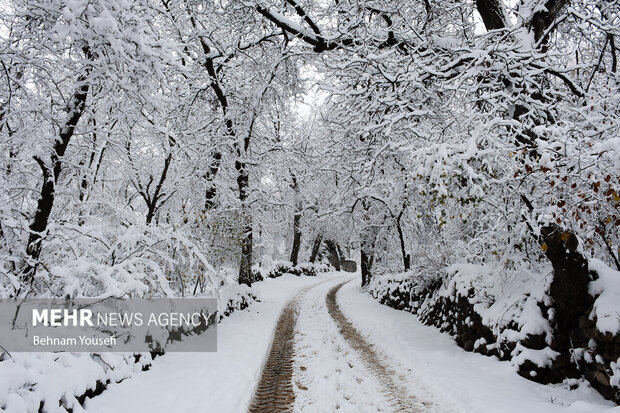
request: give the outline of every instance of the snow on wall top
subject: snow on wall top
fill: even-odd
[[[598,259],[591,259],[589,262],[589,269],[598,275],[598,279],[590,283],[589,289],[589,293],[596,298],[590,318],[592,319],[596,318],[596,322],[598,330],[604,333],[618,334],[620,331],[620,271],[614,270]]]

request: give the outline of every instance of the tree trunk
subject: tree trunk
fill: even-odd
[[[80,166],[82,167],[81,174],[81,179],[79,191],[79,198],[80,202],[83,202],[89,189],[89,184],[92,185],[93,175],[92,171],[93,165],[97,156],[97,137],[96,128],[97,126],[96,121],[93,117],[92,122],[93,133],[92,136],[92,141],[93,146],[89,157],[88,166],[85,167],[85,161],[80,161]],[[100,153],[102,157],[105,146],[104,145]],[[101,156],[99,159],[101,160]]]
[[[408,271],[410,268],[410,255],[406,253],[405,242],[404,237],[400,220],[400,216],[399,216],[396,222],[397,231],[399,236],[401,251],[403,262],[404,267],[404,271]]]
[[[361,203],[363,210],[362,219],[366,226],[362,229],[361,238],[361,263],[362,287],[363,287],[369,284],[372,278],[372,268],[374,260],[376,239],[378,234],[378,228],[372,225],[372,221],[370,215],[370,209],[371,207],[370,200],[364,199]]]
[[[250,286],[253,281],[253,277],[251,268],[252,264],[253,238],[252,218],[251,213],[247,208],[246,202],[248,195],[249,177],[246,164],[239,159],[235,162],[235,166],[238,172],[237,181],[239,193],[239,199],[241,202],[245,220],[244,231],[241,242],[241,251],[239,271],[238,283]],[[238,156],[241,157],[241,153],[238,149]]]
[[[298,257],[300,248],[301,240],[301,232],[300,228],[302,213],[303,204],[299,192],[299,187],[297,179],[295,174],[291,171],[292,184],[291,185],[295,193],[295,210],[293,220],[293,239],[290,258],[291,263],[295,266],[298,264]]]
[[[341,268],[342,268],[343,265],[345,260],[346,260],[344,251],[343,251],[342,247],[338,244],[337,245],[338,257]]]
[[[167,177],[167,175],[172,159],[172,151],[176,144],[176,140],[171,136],[168,137],[170,145],[169,152],[164,161],[164,166],[160,175],[159,180],[152,195],[149,192],[150,186],[150,182],[152,182],[152,175],[150,181],[146,188],[140,192],[147,206],[146,224],[149,225],[151,224],[156,212],[166,200],[166,194],[162,192],[163,185]]]
[[[361,271],[362,281],[361,286],[363,287],[369,284],[372,277],[372,272],[373,256],[372,252],[366,251],[362,247],[361,254]]]
[[[555,311],[555,335],[552,349],[561,353],[553,364],[560,369],[574,365],[570,362],[571,348],[585,345],[587,341],[582,330],[579,326],[581,318],[589,316],[589,309],[592,303],[592,299],[588,292],[588,286],[592,278],[589,271],[587,259],[578,251],[578,241],[575,235],[567,231],[563,231],[556,225],[550,225],[541,229],[541,237],[546,248],[545,254],[552,264],[553,270],[553,280],[550,287],[550,295],[553,299]],[[563,374],[571,374],[564,370]]]
[[[238,283],[250,286],[254,280],[251,267],[252,267],[253,238],[252,225],[252,220],[251,215],[248,214],[246,219],[248,220],[244,228],[244,235],[241,242],[241,252],[239,274]]]
[[[504,6],[502,0],[476,0],[477,9],[482,18],[484,24],[487,30],[493,30],[500,29],[505,27],[505,17],[503,8]]]
[[[315,262],[318,257],[322,240],[322,236],[318,235],[317,235],[313,244],[313,245],[309,261],[311,263],[315,263]]]
[[[588,285],[591,279],[586,258],[578,250],[578,238],[572,233],[561,229],[554,223],[541,229],[539,237],[530,227],[533,236],[543,243],[543,249],[553,268],[553,280],[550,287],[550,294],[554,301],[555,315],[555,336],[552,348],[561,354],[554,361],[554,367],[561,369],[574,369],[571,359],[571,348],[585,345],[585,338],[583,332],[579,327],[580,318],[589,316],[590,297],[588,293]],[[547,42],[553,30],[549,29],[566,3],[566,0],[547,0],[544,7],[539,10],[531,17],[529,30],[534,34],[534,40],[544,52]],[[488,30],[504,27],[506,22],[499,23],[493,16],[495,8],[503,6],[500,0],[477,0],[477,7]],[[538,137],[534,131],[530,130],[516,137],[518,141],[536,150],[536,141]],[[530,110],[526,106],[516,104],[513,119],[518,120]],[[528,199],[522,194],[522,199],[531,213],[535,209]],[[543,97],[536,93],[530,93],[530,97],[535,100],[543,101]],[[545,122],[554,123],[552,115]],[[537,123],[541,121],[538,118],[533,120]],[[571,372],[564,372],[564,377]]]
[[[206,183],[207,183],[205,193],[205,211],[209,211],[215,207],[215,200],[217,193],[217,188],[214,180],[218,172],[221,162],[222,154],[218,150],[212,154],[211,159],[211,165],[208,172],[205,177]]]
[[[228,100],[219,81],[218,70],[215,65],[214,59],[211,55],[211,49],[204,37],[198,35],[198,24],[194,15],[190,13],[190,22],[195,31],[202,49],[204,59],[203,64],[210,79],[209,85],[215,94],[221,108],[228,136],[235,138],[236,136],[233,122],[228,116]],[[215,179],[221,165],[222,153],[216,149],[211,153],[211,163],[205,178],[207,184],[205,192],[205,212],[211,210],[215,205],[215,198],[217,193],[217,189],[215,183]]]
[[[341,262],[338,250],[337,244],[332,240],[325,241],[327,250],[329,263],[334,267],[337,272],[341,270],[340,262]]]
[[[361,263],[362,287],[363,287],[369,284],[372,278],[372,268],[374,260],[374,256],[375,244],[377,233],[376,228],[372,227],[366,229],[362,237],[361,248]]]
[[[300,248],[301,240],[301,233],[300,229],[301,213],[300,211],[296,211],[294,216],[293,223],[293,242],[292,246],[290,260],[294,267],[298,264],[298,257]]]
[[[30,233],[26,249],[27,254],[35,263],[40,255],[42,237],[47,228],[55,197],[55,186],[62,171],[62,160],[77,125],[85,110],[89,89],[89,85],[86,80],[91,70],[86,66],[84,74],[79,76],[76,83],[77,87],[67,108],[68,118],[60,131],[59,138],[55,141],[51,155],[49,165],[36,156],[35,159],[41,168],[43,177],[43,182],[37,205],[37,209],[30,227]],[[22,277],[24,282],[30,282],[34,275],[35,266],[27,264]],[[91,57],[88,49],[84,48],[84,52],[87,58]]]
[[[156,208],[156,204],[154,203],[150,203],[147,205],[146,224],[149,225],[150,225],[154,216]]]

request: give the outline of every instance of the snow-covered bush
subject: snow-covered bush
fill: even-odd
[[[316,276],[320,272],[325,272],[329,270],[329,265],[322,263],[301,263],[295,266],[290,261],[274,260],[267,266],[262,267],[257,265],[253,266],[253,271],[255,279],[260,281],[266,278],[276,278],[288,273],[298,276]]]
[[[0,410],[17,413],[38,411],[55,412],[79,411],[86,398],[92,398],[104,391],[109,383],[118,383],[144,370],[148,370],[157,353],[72,353],[68,352],[16,353],[0,352]],[[218,291],[218,313],[220,322],[234,311],[247,308],[256,298],[249,287],[233,282],[220,287]]]
[[[28,287],[31,294],[43,297],[66,296],[73,297],[141,297],[182,296],[199,294],[216,296],[220,286],[233,281],[224,279],[210,264],[206,257],[208,251],[188,232],[170,225],[151,226],[140,223],[141,218],[127,211],[108,210],[103,216],[75,216],[75,221],[54,220],[50,225],[46,235],[41,241],[41,253],[32,282]],[[19,280],[8,265],[13,257],[4,254],[5,266],[1,269],[5,277],[0,277],[0,285],[4,296],[14,296],[25,293]],[[5,219],[3,227],[7,230],[11,229]]]
[[[138,372],[148,369],[152,360],[151,353],[75,353],[61,352],[59,353],[15,353],[10,355],[3,353],[0,363],[0,410],[12,413],[17,413],[43,411],[53,413],[61,412],[65,413],[70,409],[81,412],[81,405],[87,397],[92,397],[101,393],[110,382],[119,382]]]

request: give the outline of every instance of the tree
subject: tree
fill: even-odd
[[[145,74],[133,69],[136,63],[154,59],[167,60],[166,54],[170,52],[169,48],[158,45],[157,35],[148,22],[149,9],[145,3],[124,6],[104,1],[80,5],[58,1],[41,4],[17,2],[5,23],[11,34],[5,43],[3,61],[10,62],[10,70],[5,66],[6,90],[3,117],[4,125],[15,141],[33,144],[28,136],[40,136],[33,158],[40,169],[42,178],[34,210],[31,216],[25,251],[26,263],[22,266],[21,281],[26,288],[33,281],[59,189],[64,186],[63,175],[74,154],[69,152],[70,144],[87,128],[82,119],[94,111],[111,75],[123,80]],[[144,36],[141,44],[134,41],[136,33]],[[115,90],[123,90],[124,84],[119,80]],[[15,153],[15,158],[27,155]],[[26,55],[21,52],[27,49],[31,51]],[[18,112],[22,122],[16,118]]]
[[[597,122],[579,120],[577,113],[592,102],[591,111],[613,94],[617,67],[615,44],[616,31],[608,25],[618,14],[617,6],[605,3],[594,9],[584,1],[567,8],[565,1],[522,2],[510,8],[499,1],[476,1],[475,6],[488,32],[475,33],[474,5],[464,3],[441,9],[426,1],[418,5],[394,3],[379,9],[372,2],[340,3],[313,7],[290,0],[285,7],[257,1],[256,11],[277,27],[311,46],[313,51],[330,57],[323,59],[328,81],[324,90],[340,99],[329,106],[331,114],[342,108],[331,125],[345,136],[354,136],[350,147],[357,148],[364,140],[383,142],[388,148],[403,148],[408,159],[400,162],[413,180],[422,181],[424,189],[410,190],[406,202],[411,207],[397,216],[411,222],[434,218],[440,243],[454,244],[454,235],[464,248],[459,255],[468,260],[492,260],[496,256],[514,264],[514,250],[524,252],[523,260],[533,263],[532,251],[541,246],[561,279],[574,260],[567,255],[551,255],[551,250],[564,251],[571,233],[586,240],[586,247],[604,254],[612,265],[618,261],[611,245],[618,242],[617,231],[609,227],[617,222],[617,192],[612,174],[602,172],[612,166],[609,152],[594,149],[613,135],[595,132]],[[368,151],[364,159],[379,170],[392,162],[388,156],[377,158],[378,149]],[[600,125],[617,125],[617,112],[605,110]],[[589,85],[598,78],[604,92],[595,97]],[[578,65],[591,60],[587,70],[571,70],[575,63],[570,56],[577,56]],[[578,199],[567,201],[568,191],[578,189]],[[471,245],[479,245],[483,252],[472,257]],[[407,253],[401,247],[404,266]],[[289,23],[296,15],[300,24]],[[541,180],[550,187],[542,191]],[[585,130],[586,142],[578,135]],[[581,264],[583,277],[588,270]],[[505,228],[498,232],[497,222]],[[557,248],[549,247],[559,239]],[[595,208],[593,199],[601,200]]]

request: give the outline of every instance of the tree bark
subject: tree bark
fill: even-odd
[[[401,251],[403,262],[404,270],[405,272],[409,270],[411,264],[410,259],[410,255],[406,251],[405,241],[401,223],[401,221],[407,205],[406,200],[402,205],[401,210],[399,214],[395,220],[400,243]],[[406,183],[405,185],[405,192],[406,190]]]
[[[251,268],[252,264],[253,240],[253,232],[251,211],[247,210],[246,200],[248,195],[247,192],[249,184],[249,177],[245,163],[238,159],[234,164],[238,172],[237,181],[239,192],[239,199],[241,202],[245,220],[244,231],[241,242],[241,251],[239,272],[238,283],[251,286],[253,279]]]
[[[241,244],[241,253],[239,273],[238,283],[250,286],[254,280],[251,269],[252,263],[253,242],[252,221],[251,217],[248,217],[249,222],[244,227],[245,232]]]
[[[164,167],[160,176],[160,178],[154,193],[151,197],[147,192],[147,198],[144,199],[147,201],[147,209],[146,224],[150,225],[158,208],[164,203],[160,201],[166,196],[162,191],[163,183],[165,182],[169,168],[172,158],[172,152],[169,152],[169,153],[164,161]],[[172,151],[172,144],[170,150]]]
[[[372,228],[367,228],[362,236],[361,249],[361,263],[362,287],[363,287],[369,284],[372,278],[372,268],[374,260],[375,245],[376,237],[377,233],[376,228],[370,227]]]
[[[301,232],[300,228],[301,216],[301,212],[296,210],[293,220],[293,239],[290,260],[294,267],[298,264],[298,258],[301,242]]]
[[[205,193],[205,211],[209,211],[215,207],[215,200],[217,193],[217,188],[214,181],[220,166],[222,156],[221,152],[217,151],[211,155],[211,165],[208,172],[205,177],[207,183]]]
[[[332,240],[326,240],[325,242],[327,250],[329,263],[334,267],[336,271],[340,271],[341,269],[340,263],[341,261],[339,252],[337,244]]]
[[[299,188],[298,182],[295,174],[291,172],[292,183],[291,186],[293,188],[295,195],[295,210],[293,220],[293,239],[290,258],[291,263],[295,266],[298,264],[298,258],[301,242],[301,235],[302,237],[300,226],[301,226],[302,208],[303,208],[302,201],[300,197]]]
[[[251,268],[252,264],[253,242],[253,234],[252,215],[247,205],[247,201],[249,188],[249,173],[245,159],[250,143],[251,132],[250,130],[242,142],[235,141],[235,146],[237,158],[235,162],[235,168],[237,171],[237,181],[239,198],[245,221],[243,237],[241,243],[241,252],[239,272],[238,283],[250,286],[254,279]]]
[[[163,192],[163,185],[165,182],[171,164],[174,147],[177,145],[176,139],[168,134],[169,150],[164,161],[163,168],[153,192],[151,194],[151,186],[154,181],[153,175],[149,175],[149,181],[144,187],[138,176],[137,182],[134,184],[139,194],[143,199],[147,207],[146,220],[146,224],[150,225],[157,211],[172,194],[167,194]],[[133,166],[133,162],[130,147],[130,141],[126,145],[127,154],[130,162]]]
[[[340,267],[342,268],[346,259],[345,256],[345,254],[342,248],[338,243],[337,246],[338,256]]]
[[[504,13],[504,6],[501,0],[476,0],[476,6],[478,11],[481,16],[486,29],[489,30],[494,30],[504,28],[506,23]]]
[[[361,238],[361,243],[360,247],[361,251],[361,264],[362,286],[363,287],[369,284],[372,278],[372,269],[375,253],[375,245],[378,232],[378,228],[372,225],[372,221],[370,215],[370,209],[371,205],[369,199],[363,199],[361,203],[363,210],[362,215],[362,219],[365,225],[366,226],[362,229]]]
[[[568,1],[566,0],[548,0],[545,4],[544,8],[534,13],[531,20],[530,25],[534,35],[534,40],[540,43],[545,50],[551,33],[547,33],[548,28],[551,27],[560,11],[561,11]]]
[[[67,107],[68,117],[60,131],[59,138],[54,142],[49,165],[36,156],[35,159],[42,171],[43,181],[37,205],[37,209],[32,222],[29,227],[30,233],[26,249],[27,254],[35,263],[40,255],[42,237],[47,228],[49,219],[55,198],[55,186],[62,171],[62,160],[77,125],[85,110],[89,89],[87,79],[91,69],[87,66],[84,73],[77,78],[76,89]],[[24,270],[22,279],[26,282],[33,280],[35,266],[28,264]],[[91,56],[88,48],[84,46],[83,51],[90,61]]]
[[[313,244],[313,245],[309,261],[311,263],[315,263],[315,262],[318,257],[322,240],[322,236],[318,235],[317,235]]]
[[[362,246],[361,253],[361,273],[362,279],[361,286],[363,287],[369,284],[372,277],[372,273],[373,255],[372,251],[366,251]]]
[[[230,137],[235,138],[235,131],[233,122],[228,116],[228,100],[220,83],[217,73],[214,60],[211,56],[211,49],[206,40],[197,34],[198,39],[203,52],[204,58],[203,64],[210,79],[210,86],[214,93],[221,108],[227,133]],[[216,149],[211,153],[211,163],[205,177],[207,183],[205,193],[205,211],[211,210],[215,205],[215,200],[217,192],[217,188],[215,184],[215,179],[221,165],[222,153]],[[198,34],[199,29],[194,15],[190,13],[190,22]]]
[[[404,268],[404,271],[408,271],[410,268],[410,256],[406,251],[404,236],[402,229],[401,223],[399,218],[396,222],[396,226],[399,237],[400,245]]]
[[[587,340],[580,326],[580,320],[588,317],[593,300],[588,293],[588,285],[592,279],[586,258],[577,251],[578,245],[578,238],[573,234],[562,230],[556,225],[552,224],[541,229],[541,237],[546,247],[545,254],[552,264],[553,270],[553,280],[550,286],[550,295],[553,299],[555,311],[555,331],[554,338],[551,348],[561,354],[554,361],[554,366],[559,372],[562,377],[578,375],[571,360],[573,348],[587,345]]]
[[[79,198],[80,202],[84,201],[86,193],[88,189],[88,176],[93,164],[96,155],[97,133],[94,131],[92,135],[93,142],[93,146],[90,155],[87,168],[85,166],[85,162],[83,159],[79,164],[81,168],[81,180],[79,190]],[[92,122],[93,131],[96,129],[96,122],[93,117]]]

